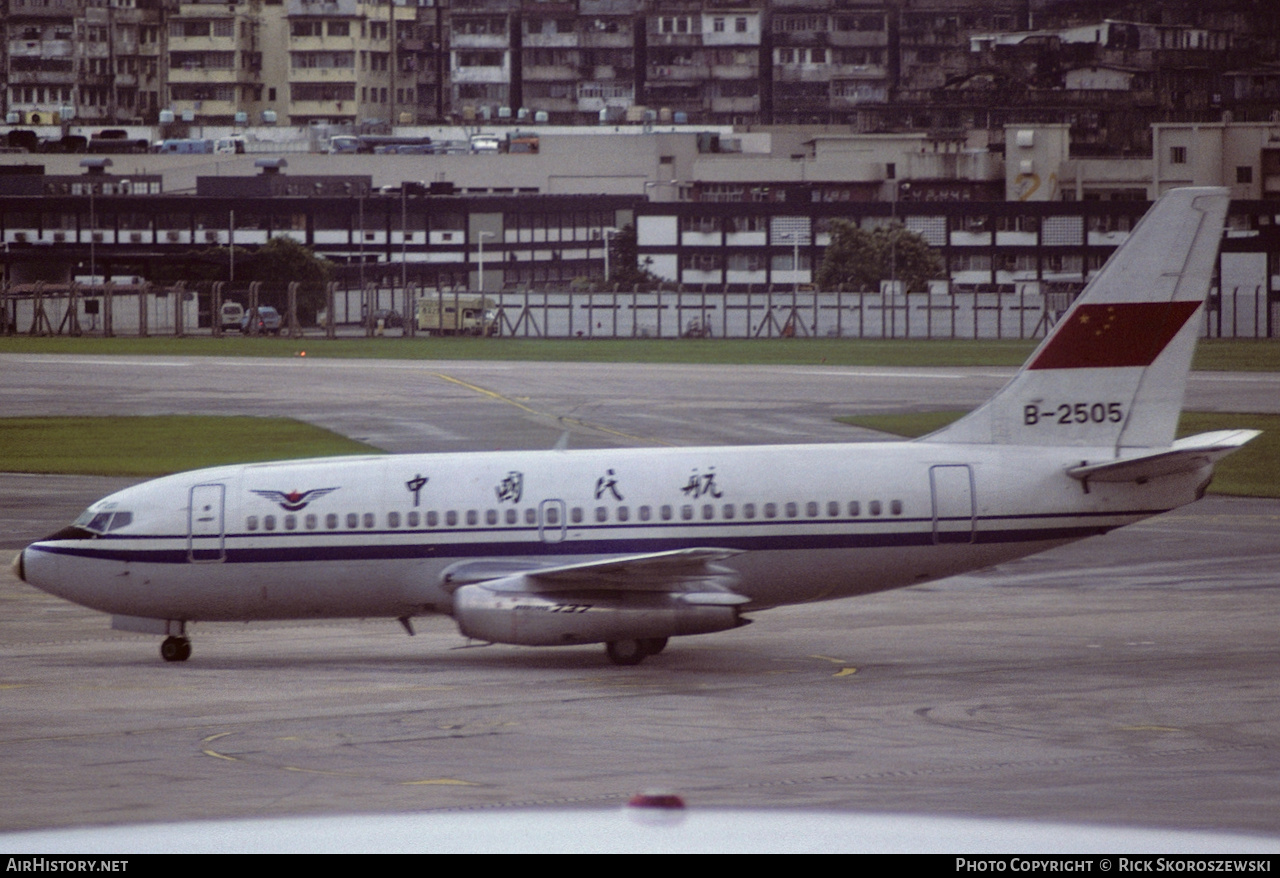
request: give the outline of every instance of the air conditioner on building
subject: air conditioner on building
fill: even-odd
[[[218,232],[213,230],[207,230],[205,233],[205,238],[206,242],[211,243],[218,243]]]
[[[66,233],[62,231],[57,231],[53,233],[53,241],[60,243],[65,242],[66,238]]]
[[[143,237],[142,232],[130,232],[130,241],[135,244],[142,243]]]
[[[180,238],[179,232],[171,230],[166,232],[166,239],[168,242],[175,243],[179,242]]]
[[[102,243],[104,239],[103,233],[96,231],[91,233],[91,238],[93,243]]]

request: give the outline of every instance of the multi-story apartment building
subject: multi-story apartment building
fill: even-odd
[[[871,125],[858,125],[859,114],[865,107],[885,104],[889,95],[890,24],[892,20],[888,6],[882,2],[854,2],[850,0],[775,0],[769,25],[772,47],[772,117],[777,123],[852,123],[863,129]]]
[[[8,68],[7,73],[7,111],[22,121],[43,125],[74,113],[78,98],[78,56],[91,44],[105,38],[98,28],[91,35],[84,26],[81,1],[77,0],[10,0],[6,19]],[[76,33],[78,21],[82,30],[81,34]]]
[[[762,32],[763,12],[759,5],[731,0],[654,0],[646,17],[644,103],[658,110],[660,119],[679,117],[714,123],[749,123],[761,119],[762,93],[767,92],[767,59],[762,59]]]
[[[413,7],[382,2],[361,2],[357,0],[289,0],[287,7],[288,22],[289,94],[288,117],[293,124],[305,124],[317,120],[351,123],[374,119],[387,125],[415,119],[417,103],[417,78],[415,70],[407,70],[399,57],[399,35],[413,31],[418,13]]]
[[[283,8],[275,4],[210,2],[206,0],[191,0],[181,4],[168,20],[168,106],[181,120],[206,124],[243,124],[251,120],[258,122],[265,96],[264,59],[269,52],[263,38],[278,31]]]
[[[449,72],[453,114],[467,120],[497,116],[500,109],[522,106],[520,66],[522,61],[520,52],[522,32],[519,25],[519,0],[459,0],[450,10]]]
[[[155,122],[164,109],[197,124],[340,122],[396,124],[503,119],[585,124],[654,118],[704,124],[838,123],[862,132],[986,128],[998,143],[1003,124],[1070,123],[1076,144],[1104,151],[1142,151],[1151,122],[1267,119],[1275,109],[1280,8],[1238,0],[1212,3],[1140,0],[1121,5],[1047,0],[0,0],[0,67],[4,112],[19,122],[65,120],[102,125]]]

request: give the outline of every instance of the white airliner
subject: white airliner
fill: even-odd
[[[160,652],[170,662],[190,657],[187,622],[383,616],[399,620],[410,633],[414,616],[449,613],[467,637],[486,642],[543,646],[603,643],[612,662],[632,665],[663,650],[670,637],[715,632],[746,625],[748,614],[775,606],[848,597],[917,584],[1013,559],[1124,526],[1202,497],[1216,461],[1258,435],[1254,430],[1221,431],[1174,441],[1184,389],[1228,204],[1226,189],[1173,190],[1157,203],[1006,387],[969,416],[919,441],[886,443],[401,455],[226,466],[169,476],[120,491],[94,504],[69,527],[27,547],[13,563],[18,576],[38,588],[111,615],[117,629],[167,635]]]

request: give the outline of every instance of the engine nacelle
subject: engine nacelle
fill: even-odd
[[[727,603],[696,603],[697,596],[664,592],[527,592],[476,584],[460,587],[454,594],[453,615],[463,635],[483,641],[532,646],[571,645],[709,633],[731,629],[743,624],[734,606]]]

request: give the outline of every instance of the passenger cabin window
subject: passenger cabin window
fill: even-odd
[[[467,510],[466,515],[466,522],[468,526],[475,526],[478,522],[479,518],[476,510]]]
[[[787,518],[796,518],[798,515],[798,505],[794,502],[788,502],[785,506],[785,514]]]
[[[357,528],[359,523],[358,515],[354,513],[348,513],[346,517],[346,527],[352,530]]]
[[[516,509],[512,508],[507,508],[505,515],[505,522],[509,525],[516,525],[518,522],[518,513]]]
[[[457,512],[453,510],[446,511],[446,525],[452,527],[458,525],[458,516]]]
[[[318,526],[318,517],[314,514],[307,514],[304,518],[306,530],[315,530]]]
[[[327,529],[332,530],[337,529],[339,525],[339,516],[333,512],[326,515],[325,524]]]
[[[860,514],[860,505],[858,501],[850,501],[848,505],[848,513],[850,517],[858,517]]]
[[[490,509],[486,511],[486,523],[490,525],[498,525],[499,517],[497,510]]]
[[[618,522],[626,522],[629,518],[629,507],[625,506],[621,506],[616,509],[616,517]]]
[[[681,508],[681,516],[682,520],[692,520],[694,516],[693,512],[693,507],[690,505],[683,505]]]
[[[890,512],[894,515],[901,515],[903,511],[903,504],[901,500],[892,500],[890,506]]]
[[[400,513],[392,511],[387,514],[387,523],[389,528],[398,528],[400,525]]]
[[[814,501],[809,501],[806,505],[806,515],[811,518],[819,516],[819,504]]]
[[[439,523],[439,514],[433,510],[426,513],[426,523],[427,527],[432,528],[438,527]]]
[[[595,518],[596,522],[607,522],[607,507],[600,506],[595,508]]]
[[[545,513],[545,519],[547,524],[552,525],[559,525],[559,508],[555,505],[547,505]]]
[[[745,519],[755,519],[756,508],[754,503],[746,503],[743,507],[743,514]]]
[[[827,513],[828,517],[838,517],[840,514],[840,505],[838,501],[829,501],[827,505]]]
[[[775,503],[764,503],[764,518],[772,519],[777,516],[777,507]]]
[[[284,526],[286,530],[291,531],[296,529],[297,520],[295,515],[291,514],[284,516]]]
[[[248,516],[246,523],[247,531],[256,531],[258,528],[258,520],[257,516]]]
[[[365,513],[363,517],[364,527],[367,529],[373,529],[376,525],[376,519],[374,513]]]
[[[642,521],[649,521],[651,517],[651,511],[650,507],[646,505],[642,505],[638,511],[639,519]]]
[[[411,528],[415,528],[419,527],[420,521],[420,514],[416,511],[412,511],[407,514],[407,526]]]
[[[877,500],[869,501],[869,511],[872,516],[877,516],[881,515],[882,509],[881,502]]]

